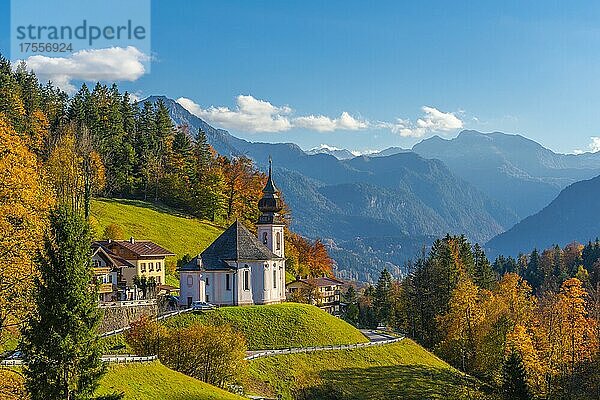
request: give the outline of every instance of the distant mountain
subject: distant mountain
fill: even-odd
[[[475,186],[489,196],[515,211],[519,217],[523,218],[538,211],[554,199],[561,189],[574,182],[600,174],[600,154],[587,153],[580,155],[557,154],[535,142],[519,135],[512,135],[496,132],[487,134],[474,131],[463,131],[456,138],[445,140],[437,136],[424,140],[413,147],[413,151],[426,158],[434,158],[443,161],[452,172]]]
[[[516,255],[520,252],[529,252],[535,248],[544,249],[554,244],[564,245],[573,241],[585,243],[589,240],[593,240],[600,236],[600,175],[592,179],[581,181],[573,184],[561,191],[557,198],[539,212],[523,220],[507,231],[493,238],[485,245],[493,254]]]
[[[306,154],[312,155],[319,154],[327,154],[335,157],[340,160],[350,159],[356,156],[353,153],[346,149],[342,149],[329,146],[325,145],[321,145],[321,146],[313,148],[307,151],[306,150]]]
[[[214,128],[201,119],[194,116],[173,100],[161,97],[167,106],[175,123],[188,125],[194,134],[201,128],[206,134],[209,142],[220,154],[229,156],[246,155],[265,171],[269,156],[273,157],[275,179],[292,211],[292,228],[306,237],[329,239],[340,269],[361,269],[361,279],[368,279],[369,273],[365,266],[379,269],[386,263],[401,265],[407,258],[414,258],[417,249],[430,244],[434,237],[450,232],[463,233],[473,240],[484,242],[517,222],[516,215],[455,175],[440,160],[428,160],[414,153],[402,152],[387,156],[373,157],[365,156],[342,160],[328,154],[308,154],[293,143],[254,143],[234,137],[224,130]],[[157,101],[159,97],[151,97],[148,101]]]
[[[368,155],[371,157],[379,157],[393,155],[400,153],[411,152],[412,150],[399,147],[390,147],[383,150],[370,154]]]

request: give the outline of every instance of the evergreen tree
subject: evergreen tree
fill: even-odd
[[[513,349],[505,360],[503,367],[503,379],[502,390],[503,394],[507,400],[529,400],[533,398],[530,392],[527,384],[525,368],[520,354],[515,350]]]
[[[92,274],[90,252],[91,238],[89,226],[83,219],[65,206],[61,206],[50,214],[51,228],[44,241],[44,249],[40,255],[39,266],[40,277],[36,279],[35,298],[36,312],[31,316],[28,326],[23,332],[22,345],[27,365],[24,370],[26,379],[26,386],[32,400],[61,399],[88,399],[92,397],[105,368],[100,358],[101,351],[96,330],[101,317],[97,304],[97,294],[92,285]]]
[[[392,277],[387,268],[384,268],[381,273],[375,289],[374,306],[379,323],[390,324],[393,319],[393,307],[391,299],[392,281]]]
[[[524,277],[532,287],[536,290],[540,287],[544,279],[543,272],[541,268],[541,258],[539,252],[535,248],[529,258],[526,270],[524,272]]]
[[[481,288],[485,289],[492,290],[496,282],[496,276],[492,267],[483,250],[479,244],[475,244],[473,247],[473,261],[474,265],[473,278],[475,284]]]

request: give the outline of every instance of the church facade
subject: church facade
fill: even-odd
[[[252,234],[242,223],[236,221],[215,240],[207,249],[180,268],[180,305],[189,306],[195,301],[203,301],[218,305],[242,305],[279,303],[285,300],[286,296],[285,280],[284,225],[279,213],[282,208],[282,203],[272,177],[271,161],[269,161],[269,176],[258,206],[261,214],[257,222],[257,235]]]

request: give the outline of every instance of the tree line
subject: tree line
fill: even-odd
[[[407,266],[409,273],[402,280],[393,280],[388,271],[383,270],[375,286],[368,286],[359,293],[352,287],[346,294],[347,307],[345,318],[355,324],[374,327],[382,323],[406,334],[457,368],[488,383],[497,397],[509,399],[555,399],[572,398],[591,399],[600,397],[600,285],[595,274],[600,261],[600,245],[597,240],[584,246],[572,243],[562,248],[555,246],[542,252],[534,251],[517,259],[500,256],[491,264],[480,246],[471,244],[462,236],[447,236],[433,243],[432,248]],[[532,276],[537,278],[532,286],[529,281]]]

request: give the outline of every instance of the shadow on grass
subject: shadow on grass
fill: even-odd
[[[410,365],[398,365],[386,367],[376,367],[363,369],[357,368],[338,371],[325,371],[320,375],[323,384],[316,387],[305,388],[296,392],[294,397],[303,400],[316,399],[327,400],[404,399],[408,400],[477,398],[478,386],[477,381],[472,378],[462,376],[452,370]]]
[[[172,208],[161,203],[154,203],[136,199],[114,198],[94,198],[95,201],[103,203],[108,203],[128,205],[144,208],[158,212],[165,213],[179,217],[189,219],[195,219],[207,225],[222,229],[224,227],[211,221],[201,219],[177,209]]]

